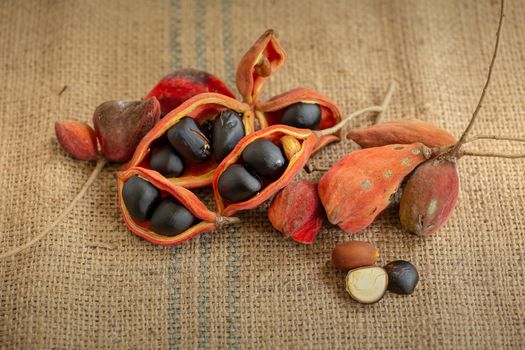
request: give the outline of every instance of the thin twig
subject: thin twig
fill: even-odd
[[[490,153],[476,152],[466,151],[462,151],[458,154],[458,158],[459,158],[463,156],[468,156],[489,157],[502,158],[513,159],[518,159],[525,158],[525,154],[514,154]]]
[[[381,122],[385,112],[387,109],[390,102],[392,98],[392,96],[396,88],[396,84],[393,80],[390,84],[388,89],[381,106],[384,109],[378,113],[375,122],[375,124],[379,124]]]
[[[66,215],[70,213],[70,212],[76,204],[83,196],[87,191],[93,182],[95,181],[99,174],[106,164],[107,161],[103,158],[100,158],[97,162],[95,168],[81,189],[76,196],[71,202],[60,214],[55,220],[40,233],[33,238],[28,242],[24,244],[6,252],[0,255],[0,260],[4,259],[11,256],[15,255],[24,250],[30,247],[36,243],[51,231],[55,226],[59,224]]]
[[[394,80],[390,84],[386,94],[381,105],[379,106],[373,106],[359,110],[345,117],[337,124],[329,128],[321,130],[315,132],[319,137],[329,135],[334,133],[340,130],[351,120],[361,115],[371,112],[378,112],[379,114],[378,118],[382,118],[380,116],[387,108],[390,102],[396,86]]]
[[[472,127],[475,121],[480,110],[488,87],[490,82],[493,70],[494,65],[498,51],[501,31],[503,23],[504,13],[504,0],[501,0],[501,5],[499,22],[497,31],[496,36],[496,40],[493,54],[489,68],[487,78],[479,100],[474,112],[467,127],[464,131],[459,140],[455,146],[452,150],[450,154],[452,157],[457,156],[460,149],[465,142],[466,138]]]
[[[491,140],[508,141],[521,142],[525,142],[525,138],[513,137],[507,137],[492,135],[480,135],[469,139],[464,142],[464,144],[466,144],[480,140]]]
[[[348,116],[338,123],[330,128],[325,129],[316,131],[314,131],[319,137],[324,136],[330,135],[338,131],[342,128],[351,120],[354,118],[366,113],[373,112],[381,112],[384,108],[380,106],[372,106],[357,111]]]

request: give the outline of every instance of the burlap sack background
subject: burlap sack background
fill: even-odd
[[[117,209],[113,168],[108,168],[66,220],[56,230],[31,249],[0,263],[0,343],[3,348],[372,348],[377,349],[456,348],[525,348],[525,253],[525,161],[468,158],[461,161],[462,190],[458,208],[441,233],[429,240],[418,239],[401,231],[395,210],[389,210],[360,235],[350,236],[326,225],[313,246],[303,246],[281,238],[266,221],[264,208],[242,215],[244,226],[198,237],[179,247],[157,247],[134,236],[125,227]],[[287,64],[265,86],[265,97],[299,86],[311,87],[337,101],[345,113],[379,102],[392,78],[400,83],[386,119],[409,116],[431,121],[460,135],[477,101],[491,56],[498,15],[498,1],[269,1],[263,2],[158,0],[142,4],[123,1],[2,1],[0,7],[0,157],[1,161],[0,246],[2,252],[32,238],[68,204],[93,169],[93,164],[72,160],[57,146],[52,123],[64,119],[90,121],[94,107],[108,99],[134,99],[142,97],[162,75],[178,67],[195,67],[216,73],[233,88],[235,67],[242,54],[266,28],[275,27],[288,54]],[[509,0],[501,48],[490,90],[474,133],[525,136],[525,2]],[[343,275],[330,267],[330,251],[337,242],[353,239],[368,240],[382,250],[381,264],[401,257],[417,264],[422,278],[415,294],[409,298],[388,294],[380,303],[365,307],[350,300],[343,288]],[[329,147],[313,161],[327,166],[354,147],[348,143]],[[524,150],[507,143],[485,143],[469,147],[512,152]],[[364,117],[353,125],[367,124]]]

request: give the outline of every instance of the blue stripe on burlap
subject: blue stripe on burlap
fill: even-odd
[[[208,348],[209,335],[208,328],[208,281],[209,267],[208,263],[210,254],[209,250],[211,238],[209,234],[202,234],[199,239],[199,268],[198,278],[199,282],[198,289],[198,318],[199,322],[198,337],[198,349],[204,349]],[[196,61],[196,68],[205,71],[207,70],[206,50],[205,29],[206,0],[196,0],[195,7],[195,39]]]
[[[227,227],[228,245],[227,278],[228,294],[227,300],[228,314],[228,347],[232,349],[238,349],[240,345],[239,329],[240,315],[238,302],[239,294],[240,274],[239,270],[240,252],[240,236],[238,230],[234,227]],[[226,83],[230,88],[234,88],[235,84],[234,77],[234,71],[235,67],[233,57],[231,42],[232,42],[231,33],[231,0],[222,0],[223,29],[224,67],[226,75]]]
[[[180,334],[181,328],[177,318],[180,312],[180,306],[179,302],[180,292],[180,285],[175,283],[175,277],[179,269],[181,248],[179,245],[171,248],[172,261],[168,271],[169,304],[168,305],[168,319],[169,323],[168,327],[169,339],[169,349],[180,349]],[[180,0],[170,0],[171,12],[171,31],[170,35],[171,57],[171,65],[172,69],[180,68],[180,59],[182,55],[182,51],[180,43]]]

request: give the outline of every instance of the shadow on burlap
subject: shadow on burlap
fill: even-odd
[[[127,230],[116,207],[115,167],[107,168],[66,220],[33,248],[0,263],[0,347],[11,348],[369,348],[380,349],[449,348],[525,348],[524,319],[525,190],[523,161],[467,158],[460,161],[462,188],[456,212],[437,236],[424,241],[402,232],[394,209],[389,209],[360,235],[350,236],[326,224],[313,246],[303,246],[281,238],[265,220],[265,207],[242,214],[243,226],[201,236],[178,247],[156,247],[136,237]],[[288,54],[287,64],[265,85],[265,98],[298,86],[311,87],[337,101],[345,114],[380,101],[391,79],[399,81],[387,118],[416,117],[447,128],[459,137],[478,99],[492,52],[499,1],[326,1],[268,2],[159,0],[145,5],[97,0],[88,2],[44,1],[3,2],[0,6],[0,156],[2,167],[0,212],[1,252],[27,241],[53,220],[72,199],[93,168],[93,164],[71,160],[58,146],[54,138],[53,121],[67,119],[90,121],[94,108],[104,100],[141,98],[164,73],[178,67],[196,67],[220,75],[232,88],[235,66],[244,51],[268,26],[276,29]],[[509,0],[500,53],[487,99],[473,133],[525,136],[525,47],[524,2]],[[354,239],[370,241],[381,250],[380,265],[394,259],[408,259],[420,268],[421,281],[414,296],[406,297],[389,294],[378,304],[363,307],[350,300],[343,288],[344,275],[330,267],[330,251],[337,242]],[[327,166],[356,147],[348,142],[326,148],[313,162]],[[469,145],[471,149],[519,152],[520,148],[507,143]],[[361,118],[353,126],[368,124],[371,119]],[[209,201],[209,190],[197,192]]]

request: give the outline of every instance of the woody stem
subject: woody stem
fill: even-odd
[[[508,141],[521,142],[525,142],[525,138],[511,137],[506,137],[491,135],[480,135],[475,137],[474,137],[464,142],[464,144],[467,144],[475,141],[482,140],[491,140]]]
[[[494,49],[493,54],[489,68],[487,78],[477,105],[468,125],[461,136],[459,140],[455,145],[450,154],[452,156],[458,156],[459,151],[462,146],[466,141],[466,138],[472,127],[477,117],[482,105],[488,87],[490,82],[499,46],[500,38],[504,15],[504,0],[501,0],[500,16],[499,21],[498,27],[496,35],[496,40]]]
[[[24,244],[6,252],[0,255],[0,260],[15,255],[24,250],[30,247],[36,243],[46,235],[56,226],[69,214],[76,204],[84,195],[92,184],[96,179],[107,162],[104,158],[99,158],[93,171],[85,183],[76,196],[71,202],[60,214],[55,220],[40,233],[33,238],[28,242]]]
[[[460,151],[457,157],[459,158],[463,156],[471,156],[488,157],[501,158],[514,159],[518,159],[525,158],[525,154],[519,154],[511,155],[513,154],[492,153],[477,152],[465,151]]]
[[[376,124],[380,121],[390,102],[393,94],[395,90],[396,86],[394,80],[390,84],[386,94],[381,105],[379,106],[373,106],[359,110],[345,117],[337,124],[330,128],[325,129],[318,131],[314,131],[319,137],[326,136],[334,133],[340,130],[351,120],[363,114],[371,112],[378,112],[378,115],[376,119]]]

